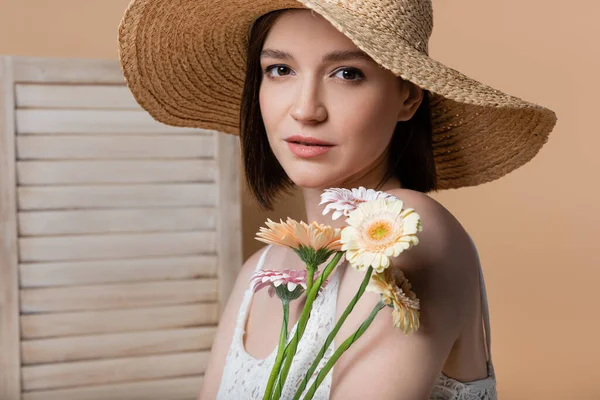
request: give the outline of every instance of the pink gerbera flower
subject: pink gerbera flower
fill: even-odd
[[[334,188],[326,189],[321,195],[321,200],[320,205],[328,203],[321,214],[325,215],[333,210],[332,219],[335,220],[343,215],[348,216],[351,212],[357,208],[359,204],[372,200],[381,199],[387,199],[396,198],[392,195],[381,191],[376,191],[372,189],[367,189],[361,186],[357,189]]]
[[[271,298],[277,293],[280,298],[289,300],[293,300],[299,297],[306,290],[307,284],[307,270],[284,270],[282,271],[265,269],[256,271],[251,278],[251,286],[253,291],[256,292],[268,286],[268,293]],[[325,280],[321,286],[320,291],[326,286],[328,280]],[[315,280],[318,279],[318,273],[315,273]]]

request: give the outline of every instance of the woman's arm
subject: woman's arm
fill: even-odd
[[[238,275],[230,296],[220,318],[219,323],[211,351],[210,358],[208,362],[198,400],[213,400],[216,398],[225,364],[225,359],[231,343],[233,333],[236,323],[239,310],[245,290],[249,287],[251,276],[264,249],[263,247],[251,256],[243,265]]]
[[[387,400],[405,400],[428,399],[432,388],[464,323],[463,308],[470,298],[469,292],[476,289],[477,281],[467,278],[474,261],[472,254],[470,240],[460,225],[449,212],[434,200],[418,192],[390,192],[405,201],[405,208],[413,208],[420,214],[424,230],[418,234],[421,243],[393,260],[393,265],[403,270],[421,303],[421,327],[417,332],[407,336],[392,324],[392,309],[388,307],[381,310],[367,331],[335,364],[331,395],[332,400],[370,399]],[[344,333],[335,338],[338,345],[357,328],[380,298],[378,294],[367,291],[343,327]],[[361,273],[352,270],[350,275],[357,275],[353,286],[358,287]]]

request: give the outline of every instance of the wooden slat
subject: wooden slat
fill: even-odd
[[[186,304],[198,302],[211,302],[216,300],[217,293],[216,280],[212,279],[200,279],[177,281],[129,283],[123,284],[84,286],[52,288],[44,288],[24,289],[20,291],[21,313],[56,312],[111,309],[118,309],[167,305]]]
[[[98,84],[94,85],[82,84],[77,85],[69,84],[17,84],[15,87],[15,100],[17,108],[56,108],[79,109],[96,109],[100,108],[111,109],[129,109],[138,110],[142,108],[136,101],[128,88],[124,85],[102,85]]]
[[[211,136],[183,136],[179,135],[165,136],[113,136],[108,134],[101,136],[84,136],[72,135],[40,136],[36,135],[26,136],[17,136],[17,156],[19,160],[48,159],[67,159],[71,160],[84,159],[138,159],[161,158],[169,159],[178,158],[210,158],[215,156],[215,139]]]
[[[155,134],[159,133],[166,134],[170,133],[183,134],[197,134],[202,131],[195,129],[171,126],[160,123],[152,118],[145,110],[104,110],[98,109],[94,110],[28,109],[17,109],[16,114],[16,134],[129,134]]]
[[[95,184],[126,183],[162,183],[185,182],[214,182],[216,178],[216,168],[214,160],[157,160],[151,161],[129,160],[119,161],[21,161],[17,163],[18,185]]]
[[[171,329],[216,324],[218,320],[218,303],[197,303],[192,305],[169,306],[116,310],[75,312],[25,315],[21,315],[21,334],[24,339],[30,339],[50,337],[110,333],[146,330]]]
[[[240,172],[239,138],[221,133],[217,137],[217,150],[219,202],[219,225],[217,231],[219,235],[217,242],[219,258],[219,303],[222,311],[229,297],[242,264],[241,211]]]
[[[135,234],[115,234],[99,235],[43,237],[25,237],[19,239],[19,257],[22,262],[55,261],[137,258],[156,256],[180,256],[202,254],[213,254],[216,249],[216,240],[215,233],[210,231],[153,233]]]
[[[20,398],[20,370],[19,333],[18,278],[17,222],[16,213],[15,148],[13,80],[12,57],[0,57],[0,399],[12,400]]]
[[[28,365],[42,363],[52,363],[87,360],[139,356],[202,350],[210,350],[216,333],[216,327],[202,327],[174,330],[169,330],[84,336],[31,340],[21,342],[22,359],[23,365]]]
[[[99,400],[116,399],[139,400],[194,400],[197,398],[203,383],[203,376],[195,376],[193,377],[145,381],[108,385],[97,385],[68,389],[48,390],[29,392],[25,392],[22,396],[22,400]]]
[[[96,261],[61,262],[49,263],[25,263],[20,265],[19,276],[21,288],[39,287],[85,285],[145,281],[174,280],[189,279],[203,277],[216,277],[217,267],[217,256],[188,256],[186,257],[167,258],[155,257],[148,259]]]
[[[161,207],[212,206],[216,205],[217,187],[213,184],[197,183],[199,184],[151,184],[80,186],[19,187],[17,191],[18,195],[18,210],[84,209],[95,208],[128,208]]]
[[[68,389],[48,390],[29,392],[24,392],[22,400],[99,400],[116,399],[139,400],[195,400],[199,393],[203,383],[203,376],[196,376],[184,378],[154,380],[108,385],[97,385]]]
[[[24,211],[18,213],[18,224],[20,236],[43,235],[72,234],[111,233],[136,232],[161,232],[203,230],[214,230],[216,226],[216,209],[211,207],[182,207],[176,208],[124,209],[98,210],[39,211]]]
[[[107,384],[140,380],[196,375],[204,373],[209,355],[208,351],[163,355],[123,358],[95,361],[85,361],[22,367],[23,390],[33,390],[59,388],[87,385]]]
[[[68,58],[14,57],[14,63],[15,69],[14,78],[16,82],[41,82],[78,83],[117,84],[122,85],[125,83],[122,71],[119,66],[118,62],[114,60],[109,60]]]

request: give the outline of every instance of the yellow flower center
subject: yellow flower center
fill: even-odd
[[[386,221],[377,221],[370,227],[368,231],[368,235],[371,239],[379,241],[387,237],[390,233],[392,229],[391,225]]]

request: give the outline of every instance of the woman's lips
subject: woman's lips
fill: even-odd
[[[309,145],[292,142],[287,142],[290,150],[293,154],[299,157],[304,158],[310,158],[318,156],[326,153],[334,146],[330,145]]]

